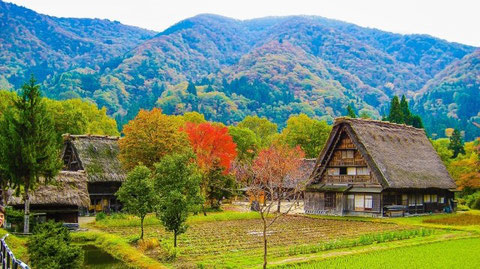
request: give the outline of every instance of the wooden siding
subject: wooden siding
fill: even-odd
[[[310,214],[338,215],[342,215],[344,203],[344,197],[342,193],[335,193],[335,208],[325,208],[325,193],[321,192],[305,192],[305,198],[304,203],[305,213]]]
[[[371,170],[369,175],[347,175],[343,174],[339,175],[328,175],[329,168],[341,169],[342,168],[353,168],[351,167],[360,168],[368,168],[367,162],[356,148],[352,141],[346,132],[343,132],[340,139],[334,149],[332,153],[331,159],[327,162],[325,171],[320,178],[320,181],[326,183],[346,183],[357,184],[378,184],[378,182],[373,176]],[[353,151],[353,153],[348,153],[345,153],[349,151]]]

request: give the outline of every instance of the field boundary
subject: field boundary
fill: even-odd
[[[132,268],[159,269],[169,268],[156,260],[149,257],[133,246],[131,246],[127,240],[116,235],[99,231],[88,231],[86,232],[82,232],[72,233],[72,239],[77,243],[94,245],[111,255],[115,258],[122,261],[128,266]]]

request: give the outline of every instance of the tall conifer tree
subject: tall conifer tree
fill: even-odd
[[[456,158],[459,154],[465,154],[464,143],[461,134],[459,130],[455,128],[450,138],[450,142],[448,148],[453,151],[453,153],[452,158]]]
[[[5,112],[3,125],[0,131],[1,139],[0,149],[4,157],[2,160],[2,167],[15,185],[18,191],[23,194],[23,199],[25,204],[24,233],[29,233],[30,197],[30,192],[34,190],[41,181],[49,182],[57,174],[61,167],[59,152],[62,138],[55,133],[53,121],[51,115],[47,112],[45,102],[41,96],[40,87],[32,76],[29,82],[23,85],[21,94],[18,98],[14,100],[14,104]]]
[[[356,118],[356,115],[354,110],[352,106],[350,105],[348,105],[347,108],[347,116],[351,118]]]
[[[408,101],[406,99],[405,95],[402,95],[402,97],[400,103],[400,107],[402,112],[403,120],[405,124],[409,125],[413,124],[411,122],[411,113],[409,109]]]
[[[399,123],[400,124],[405,123],[403,115],[398,96],[394,96],[392,99],[391,103],[390,112],[388,117],[388,121],[395,123]]]

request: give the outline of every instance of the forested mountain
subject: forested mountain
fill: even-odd
[[[9,26],[1,34],[2,43],[0,68],[8,70],[0,85],[18,85],[18,78],[47,64],[50,76],[38,77],[45,80],[44,87],[47,96],[60,99],[80,97],[106,107],[109,114],[115,116],[120,126],[135,115],[139,108],[161,107],[166,113],[175,114],[193,110],[201,112],[210,120],[234,123],[251,114],[269,117],[282,127],[289,115],[302,112],[310,116],[330,120],[345,113],[345,107],[350,103],[358,113],[364,112],[378,118],[385,113],[390,98],[395,94],[406,94],[409,99],[421,94],[424,103],[436,103],[426,94],[434,88],[428,87],[444,72],[456,61],[475,51],[474,47],[449,42],[426,35],[402,35],[361,27],[344,22],[311,16],[272,17],[242,21],[209,14],[199,15],[182,21],[155,36],[152,32],[103,20],[73,19],[61,19],[42,15],[14,5],[1,3],[1,24]],[[427,119],[426,126],[429,131],[440,133],[433,126],[433,122]],[[198,87],[187,90],[188,82],[192,82]],[[28,30],[29,36],[17,34]],[[449,113],[440,115],[446,120]],[[39,28],[43,31],[31,30]]]
[[[463,59],[456,61],[447,67],[426,84],[415,99],[415,108],[421,115],[432,133],[442,136],[446,128],[456,127],[465,131],[466,139],[470,140],[479,135],[479,128],[474,125],[473,122],[480,123],[480,49],[466,56]]]
[[[155,32],[125,25],[107,20],[91,19],[57,18],[40,14],[28,9],[0,1],[0,88],[18,88],[32,72],[40,80],[51,78],[56,74],[77,67],[89,67],[93,69],[97,69],[116,56],[120,56],[155,34]]]

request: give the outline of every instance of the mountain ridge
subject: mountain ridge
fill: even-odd
[[[7,44],[11,50],[0,48],[0,67],[9,71],[0,76],[0,87],[15,88],[28,73],[37,69],[49,71],[40,76],[47,96],[58,99],[83,98],[105,107],[110,115],[114,116],[121,125],[133,117],[139,109],[159,106],[167,112],[174,114],[197,110],[207,115],[207,119],[233,124],[246,115],[254,114],[267,117],[282,127],[289,115],[300,113],[329,121],[342,114],[349,103],[358,111],[377,118],[386,113],[389,99],[396,94],[405,94],[410,100],[416,100],[425,85],[453,63],[474,52],[478,48],[419,34],[403,35],[316,16],[303,16],[269,17],[246,20],[239,20],[213,14],[200,14],[181,21],[159,33],[111,22],[102,25],[102,20],[55,18],[53,26],[40,29],[54,34],[51,41],[57,50],[41,50],[41,55],[27,53],[37,48],[35,42],[24,47],[16,45],[26,38],[15,36],[16,30],[28,29],[21,20],[16,20],[18,26],[0,19],[0,23],[9,24]],[[197,96],[186,92],[186,81],[193,81],[199,86]],[[42,32],[29,31],[29,41],[37,39],[36,33],[43,38]],[[88,36],[93,42],[77,43],[82,34]],[[40,22],[31,22],[30,27],[40,26],[43,18],[39,13]],[[30,67],[23,63],[24,59],[35,63]],[[426,126],[428,131],[435,129],[430,121]],[[11,47],[20,50],[20,54],[13,53]],[[420,106],[415,102],[413,108],[420,110]],[[0,1],[0,13],[5,9]],[[59,37],[63,43],[57,44]],[[49,59],[41,59],[47,55]]]

